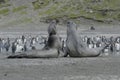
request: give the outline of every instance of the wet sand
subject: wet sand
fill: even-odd
[[[3,80],[120,80],[120,60],[120,56],[105,56],[107,57],[103,56],[105,57],[87,58],[58,58],[40,59],[10,59],[0,58],[0,79]],[[1,56],[3,56],[2,54]]]

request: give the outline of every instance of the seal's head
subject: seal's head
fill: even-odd
[[[67,28],[69,28],[73,29],[73,28],[77,30],[77,25],[72,21],[68,21],[67,24]]]
[[[55,20],[51,21],[51,22],[48,28],[48,34],[51,35],[56,35],[57,32],[56,27],[57,23],[56,20]]]
[[[70,21],[68,21],[67,24],[67,35],[69,35],[75,33],[76,33],[77,27],[77,26],[74,22]]]

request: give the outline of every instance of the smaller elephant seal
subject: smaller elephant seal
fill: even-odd
[[[57,33],[56,26],[56,24],[57,26],[56,21],[53,20],[50,24],[48,28],[48,33],[49,37],[48,35],[48,41],[46,43],[45,47],[41,50],[28,51],[22,54],[9,56],[8,58],[56,58],[60,56],[62,56],[60,57],[64,56],[64,53],[61,53],[61,48],[62,50],[61,46],[62,48],[62,44],[59,37]]]
[[[45,49],[53,49],[53,48],[57,49],[59,55],[62,57],[65,55],[62,49],[62,43],[58,34],[57,31],[56,27],[57,23],[54,19],[50,24],[48,28],[48,36],[49,34],[48,38],[47,45],[46,43]]]
[[[48,28],[48,40],[46,44],[45,48],[57,48],[57,49],[61,47],[62,46],[61,43],[59,36],[57,33],[56,25],[57,26],[56,20],[53,20],[50,24]]]
[[[67,34],[66,49],[66,53],[68,53],[70,57],[95,57],[99,56],[101,52],[105,47],[107,45],[103,44],[100,48],[96,48],[90,49],[87,47],[86,46],[82,39],[79,37],[79,33],[78,35],[76,28],[77,30],[76,26],[77,27],[75,23],[71,21],[67,22]]]

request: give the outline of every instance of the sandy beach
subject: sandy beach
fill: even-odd
[[[107,57],[103,56],[105,57],[87,58],[58,58],[40,59],[12,59],[0,58],[0,79],[3,80],[119,80],[120,78],[119,73],[120,75],[119,65],[120,67],[120,56],[105,56]]]
[[[54,58],[36,59],[9,59],[5,58],[8,56],[4,53],[5,54],[0,53],[0,80],[120,80],[120,60],[120,56],[119,55],[115,56],[104,56],[88,58],[69,58],[71,57],[63,58]],[[16,37],[21,35],[22,34],[30,33],[36,35],[43,34],[47,35],[47,28],[48,24],[43,25],[38,24],[40,25],[32,25],[36,27],[37,28],[33,28],[25,27],[25,26],[21,28],[17,27],[7,28],[1,28],[1,37],[10,36]],[[119,36],[119,27],[116,26],[116,30],[115,27],[113,30],[113,26],[108,27],[106,28],[102,28],[96,27],[96,29],[95,31],[91,31],[90,32],[89,27],[80,27],[80,32],[82,32],[86,35],[88,35],[88,33],[92,33],[90,34],[93,35],[97,33],[100,35],[101,34],[115,35]],[[65,34],[66,32],[66,27],[62,26],[64,27],[58,27],[58,31],[60,35]],[[117,31],[118,33],[115,32]],[[26,26],[28,26],[27,24]]]

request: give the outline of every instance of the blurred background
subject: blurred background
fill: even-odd
[[[63,24],[68,20],[73,20],[77,23],[83,24],[94,25],[94,23],[98,23],[103,24],[103,23],[108,24],[119,24],[120,18],[120,0],[0,0],[0,28],[10,27],[9,28],[16,26],[14,27],[25,27],[26,25],[30,27],[31,25],[31,27],[36,26],[31,24],[38,24],[41,22],[47,23],[52,20],[55,19],[59,21],[59,24]]]

